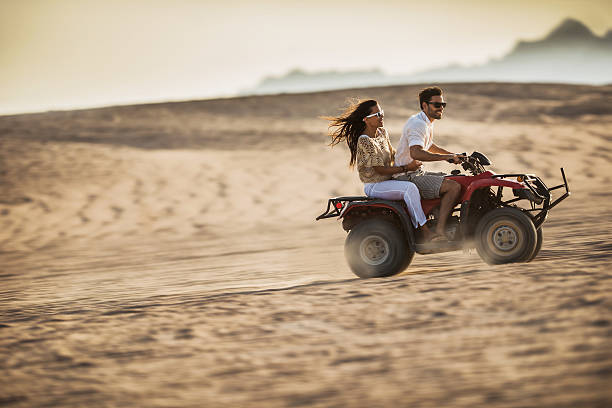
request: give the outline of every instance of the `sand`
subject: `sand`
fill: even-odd
[[[313,221],[331,196],[362,194],[357,174],[349,169],[347,148],[326,146],[326,122],[317,117],[338,113],[347,97],[375,97],[381,102],[393,143],[397,145],[403,121],[415,111],[417,86],[392,87],[133,106],[0,117],[0,406],[294,407],[299,406],[603,407],[612,405],[612,275],[610,271],[612,214],[612,87],[485,83],[443,85],[449,105],[444,119],[436,123],[436,142],[454,151],[483,151],[493,162],[493,172],[536,172],[550,185],[561,184],[560,166],[565,168],[573,195],[553,210],[544,226],[544,248],[530,264],[488,266],[473,251],[417,256],[404,274],[387,279],[359,280],[349,271],[343,256],[344,231],[336,220]],[[450,172],[451,164],[435,164],[432,168]]]

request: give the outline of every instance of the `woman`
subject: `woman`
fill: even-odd
[[[390,142],[387,131],[383,128],[384,120],[384,114],[376,100],[365,100],[352,105],[340,116],[327,118],[330,122],[330,134],[332,138],[331,147],[345,140],[351,153],[350,166],[357,164],[360,179],[364,184],[365,194],[370,197],[393,200],[403,199],[406,204],[412,223],[417,230],[421,231],[425,240],[430,240],[438,237],[427,228],[425,215],[422,209],[419,191],[412,182],[395,180],[391,178],[393,174],[416,170],[422,163],[416,160],[405,166],[393,166],[395,151]]]

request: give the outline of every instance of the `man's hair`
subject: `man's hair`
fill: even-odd
[[[441,88],[437,87],[430,87],[423,89],[419,94],[419,103],[420,109],[423,109],[423,103],[426,102],[430,102],[432,97],[435,96],[441,96],[443,93]]]

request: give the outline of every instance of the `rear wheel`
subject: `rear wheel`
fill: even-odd
[[[391,276],[400,273],[408,266],[415,252],[409,248],[401,229],[397,226],[385,220],[371,219],[362,222],[355,226],[349,233],[345,242],[345,256],[352,271],[361,278],[370,278]]]
[[[485,214],[478,224],[475,233],[476,249],[483,260],[490,264],[499,264],[515,262],[524,262],[531,259],[537,247],[537,232],[531,218],[518,209],[512,208],[496,208]]]

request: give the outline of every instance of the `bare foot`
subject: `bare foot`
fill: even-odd
[[[438,236],[438,234],[431,231],[427,226],[428,225],[422,225],[419,229],[423,235],[424,241],[430,241],[437,236]]]
[[[431,240],[430,242],[434,243],[439,242],[448,242],[448,238],[444,235],[440,235],[436,234]]]
[[[431,239],[431,241],[438,242],[448,241],[448,238],[444,230],[445,229],[442,229],[436,228],[434,235]]]
[[[445,228],[436,228],[435,233],[437,235],[446,236],[446,233]]]

